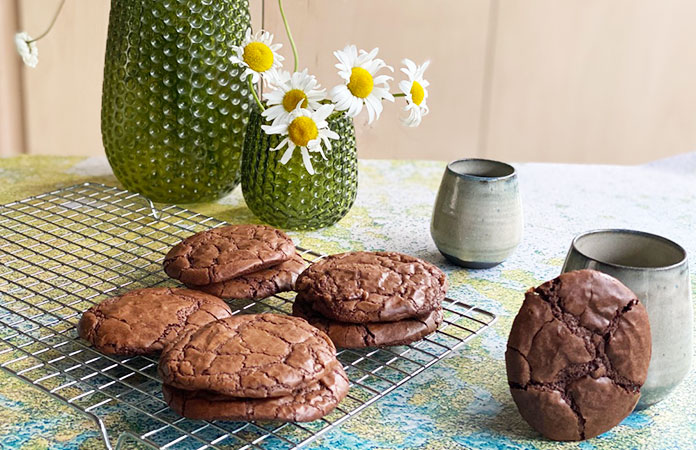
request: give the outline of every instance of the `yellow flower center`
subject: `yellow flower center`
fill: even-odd
[[[298,89],[292,89],[287,92],[284,96],[282,102],[284,108],[288,113],[294,110],[300,102],[302,103],[301,107],[306,108],[308,104],[307,96],[302,90]]]
[[[366,70],[360,67],[354,67],[351,73],[350,80],[348,84],[348,88],[355,97],[362,98],[368,97],[372,91],[374,86],[374,81],[372,75]]]
[[[273,52],[271,50],[267,45],[261,42],[252,42],[245,46],[243,53],[243,59],[248,66],[253,70],[257,72],[264,72],[272,67],[274,60]]]
[[[416,81],[413,81],[410,91],[411,97],[412,95],[412,100],[416,105],[420,105],[424,99],[425,95],[424,89],[420,83]]]
[[[318,129],[314,120],[309,117],[301,116],[293,120],[288,127],[288,135],[291,141],[296,145],[300,147],[306,147],[310,141],[318,137]]]

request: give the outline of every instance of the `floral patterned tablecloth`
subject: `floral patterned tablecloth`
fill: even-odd
[[[543,440],[522,421],[511,399],[505,379],[504,352],[508,332],[526,289],[558,274],[572,236],[588,229],[611,227],[634,228],[661,234],[682,244],[691,255],[696,254],[696,153],[634,167],[544,164],[518,164],[526,221],[523,243],[506,263],[488,270],[469,271],[448,264],[437,251],[429,235],[430,214],[445,163],[441,162],[411,161],[360,161],[360,192],[355,206],[346,218],[334,226],[317,232],[291,233],[300,245],[329,253],[350,250],[394,250],[418,256],[438,265],[447,272],[452,287],[448,295],[494,312],[500,317],[496,325],[458,351],[313,444],[310,448],[335,449],[451,449],[455,448],[572,449],[647,449],[696,448],[696,377],[693,370],[669,399],[643,412],[631,414],[620,426],[595,439],[579,443],[555,443]],[[0,372],[0,448],[38,449],[104,448],[92,423],[32,388]],[[104,158],[52,157],[19,157],[0,160],[0,204],[87,180],[118,186]],[[214,204],[190,205],[191,209],[234,223],[257,221],[244,203],[239,189]]]

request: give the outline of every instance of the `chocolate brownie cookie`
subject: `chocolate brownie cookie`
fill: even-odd
[[[326,318],[312,309],[311,304],[298,295],[293,304],[293,315],[306,319],[311,324],[327,334],[338,348],[360,348],[405,345],[421,339],[435,331],[443,321],[443,315],[442,308],[438,308],[421,317],[416,317],[394,322],[384,322],[360,324],[341,322]]]
[[[106,354],[130,355],[154,353],[161,350],[185,332],[199,327],[213,321],[231,316],[230,309],[223,300],[208,294],[187,289],[162,287],[134,290],[120,296],[109,298],[92,307],[83,314],[78,325],[78,331],[80,336],[94,345],[96,349]]]
[[[300,255],[296,254],[288,260],[278,265],[245,275],[205,286],[190,286],[194,288],[227,299],[262,299],[280,292],[290,291],[294,289],[296,279],[307,265]]]
[[[177,279],[186,284],[198,286],[221,282],[279,264],[291,258],[295,253],[295,248],[291,239],[281,231],[265,225],[233,225],[200,232],[185,239],[170,250],[164,259],[164,270],[171,277]]]
[[[357,323],[397,321],[417,316],[422,316],[440,307],[447,289],[447,282],[445,274],[435,266],[417,258],[394,252],[350,252],[330,256],[313,264],[301,274],[296,283],[296,290],[302,297],[311,302],[314,309],[325,317],[344,322]]]
[[[509,337],[506,354],[507,375],[512,395],[523,418],[534,428],[548,438],[555,440],[578,440],[591,438],[607,431],[622,421],[634,408],[640,396],[640,389],[646,379],[651,353],[651,336],[647,312],[634,293],[614,278],[596,271],[583,270],[567,273],[528,291],[523,304],[514,321]]]
[[[164,383],[185,390],[209,390],[235,397],[263,398],[290,395],[300,387],[321,379],[336,360],[334,345],[326,335],[300,318],[273,314],[251,314],[236,316],[214,322],[184,335],[163,353],[160,360],[159,370]]]
[[[312,383],[287,396],[268,398],[242,398],[226,396],[209,391],[186,391],[166,385],[162,387],[165,400],[174,411],[187,418],[202,420],[231,420],[236,421],[269,420],[287,422],[307,422],[319,419],[333,410],[348,393],[349,383],[346,375],[340,363],[334,363],[327,374],[317,382]]]

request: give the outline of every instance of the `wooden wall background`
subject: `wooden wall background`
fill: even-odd
[[[338,82],[332,52],[350,42],[367,49],[380,46],[380,55],[396,67],[405,55],[419,62],[431,58],[430,114],[419,129],[405,129],[397,123],[401,105],[387,105],[381,120],[368,127],[364,115],[357,122],[360,157],[447,159],[475,156],[517,161],[637,163],[696,149],[696,42],[693,32],[696,21],[696,1],[681,0],[286,0],[285,5],[300,51],[301,67],[308,67],[327,88]],[[68,0],[52,33],[39,43],[39,66],[34,69],[24,67],[14,50],[13,35],[19,29],[37,36],[50,21],[59,0],[0,0],[0,155],[28,154],[103,155],[99,125],[101,84],[109,5],[108,0]],[[256,28],[263,22],[285,45],[283,51],[289,63],[291,59],[275,0],[250,0]]]

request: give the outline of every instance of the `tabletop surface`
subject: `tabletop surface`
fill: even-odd
[[[645,411],[631,414],[623,423],[604,435],[582,443],[555,443],[541,439],[520,417],[510,397],[505,375],[504,352],[509,329],[527,288],[557,276],[573,235],[595,228],[634,228],[663,235],[685,246],[690,255],[696,254],[696,154],[689,154],[641,166],[602,166],[546,164],[518,164],[518,170],[525,215],[525,230],[522,244],[504,264],[488,270],[469,271],[448,264],[436,249],[428,231],[431,212],[445,163],[425,161],[360,161],[359,196],[351,212],[338,225],[314,232],[290,233],[299,245],[327,253],[355,250],[392,250],[410,254],[435,263],[447,272],[451,286],[449,296],[494,312],[500,317],[496,325],[458,351],[316,442],[310,448],[335,449],[418,449],[489,448],[542,449],[694,448],[696,437],[696,377],[692,369],[685,381],[663,402]],[[0,448],[44,449],[103,448],[94,424],[31,387],[0,372]],[[19,157],[0,160],[0,204],[74,184],[89,181],[118,186],[104,158],[54,157]],[[193,210],[233,223],[259,222],[245,206],[239,189],[216,203],[186,206]]]

